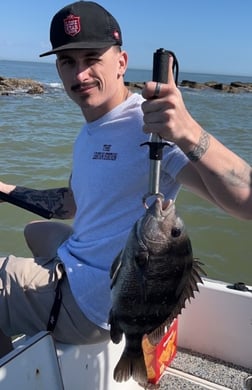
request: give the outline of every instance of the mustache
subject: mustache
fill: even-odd
[[[81,91],[81,90],[91,86],[94,86],[98,84],[94,82],[90,82],[88,83],[77,83],[71,86],[71,91],[75,92],[77,91]]]

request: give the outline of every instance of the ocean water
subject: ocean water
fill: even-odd
[[[72,145],[83,122],[80,110],[65,94],[57,74],[54,64],[11,61],[0,61],[0,76],[9,77],[30,78],[46,84],[46,93],[38,96],[22,94],[11,96],[0,96],[0,130],[1,134],[0,151],[1,173],[0,180],[10,183],[41,189],[66,185],[71,169],[71,161]],[[251,239],[252,223],[233,218],[187,191],[182,190],[177,199],[177,208],[187,227],[192,243],[194,255],[205,264],[205,269],[209,277],[230,282],[242,281],[252,285],[252,243]],[[194,117],[210,132],[235,152],[252,164],[251,150],[252,146],[252,93],[233,94],[204,90],[203,91],[181,88],[186,105]],[[35,215],[8,204],[0,204],[1,223],[0,228],[0,256],[12,253],[26,256],[30,254],[23,237],[23,228],[29,221],[40,218]],[[252,77],[186,73],[180,72],[179,80],[187,79],[201,82],[208,81],[215,81],[227,83],[234,81],[252,82]],[[126,76],[126,81],[146,81],[152,78],[151,70],[128,69]]]

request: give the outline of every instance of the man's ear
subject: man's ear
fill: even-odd
[[[58,63],[58,59],[56,59],[56,66],[58,74],[61,80],[62,80],[60,69]]]
[[[120,76],[124,76],[125,73],[127,68],[128,62],[128,56],[126,52],[127,51],[122,51],[120,52],[119,61],[119,74]]]

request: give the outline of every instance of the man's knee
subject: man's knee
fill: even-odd
[[[72,229],[69,225],[59,222],[37,221],[33,221],[25,226],[24,231],[24,236],[27,244],[29,248],[35,257],[41,256],[44,257],[52,257],[56,255],[58,247],[72,234]]]

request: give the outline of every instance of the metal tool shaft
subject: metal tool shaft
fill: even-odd
[[[161,138],[155,133],[151,135],[151,137],[150,141],[148,144],[150,148],[150,153],[149,174],[149,186],[148,190],[150,195],[155,195],[159,193],[160,174],[161,166],[162,153],[162,149],[164,145]]]
[[[161,160],[150,160],[149,175],[149,188],[148,190],[150,195],[154,195],[159,193],[160,179]],[[155,141],[150,141],[153,142],[157,142]]]
[[[149,180],[149,195],[155,195],[159,194],[160,173],[162,156],[162,151],[163,147],[161,137],[155,133],[151,135],[149,146],[150,148],[150,157]],[[169,52],[163,49],[158,49],[153,56],[153,73],[152,77],[153,81],[164,83],[168,83],[168,68]]]
[[[164,83],[168,83],[168,63],[170,54],[169,51],[162,49],[158,49],[153,55],[153,69],[152,80],[157,82]],[[162,151],[163,147],[161,147],[160,152],[156,157],[151,156],[150,161],[149,184],[149,193],[155,195],[159,193],[160,173],[161,164],[162,156]],[[155,133],[151,135],[150,143],[162,143],[162,138],[157,134]]]

